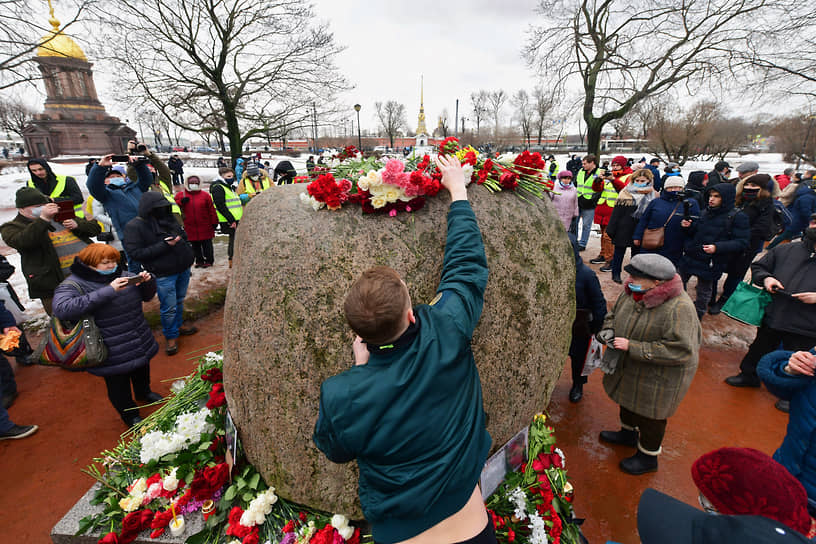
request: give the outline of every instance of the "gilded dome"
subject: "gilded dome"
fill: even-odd
[[[60,23],[55,16],[49,0],[49,7],[51,11],[51,15],[49,22],[52,26],[52,31],[42,38],[36,54],[41,57],[62,57],[79,59],[87,62],[87,58],[82,50],[74,40],[60,31]]]

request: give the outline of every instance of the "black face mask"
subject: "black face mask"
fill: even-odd
[[[173,214],[170,206],[162,206],[161,207],[153,209],[151,213],[156,219],[161,219],[169,217]]]
[[[679,192],[669,191],[663,191],[663,195],[666,200],[671,201],[675,201],[679,199]]]
[[[759,193],[760,189],[743,189],[742,196],[744,200],[755,200],[757,197]]]
[[[816,242],[816,227],[807,227],[809,228],[805,229],[804,234],[807,239],[812,242]]]

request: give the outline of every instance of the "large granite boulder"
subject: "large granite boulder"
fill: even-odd
[[[226,299],[224,346],[224,382],[229,405],[248,458],[282,496],[300,503],[357,518],[363,517],[357,496],[357,464],[339,465],[329,462],[310,440],[318,412],[319,386],[324,379],[351,366],[353,336],[342,313],[343,298],[354,279],[368,267],[386,264],[397,270],[406,281],[415,304],[431,301],[435,293],[443,261],[449,196],[444,191],[417,212],[395,216],[363,215],[358,206],[348,205],[339,211],[313,210],[298,198],[305,185],[274,187],[255,198],[246,208],[237,237],[235,259]],[[528,203],[509,193],[491,194],[482,187],[471,186],[468,194],[483,233],[490,272],[482,317],[473,337],[473,350],[480,374],[494,450],[527,424],[533,415],[546,407],[566,359],[574,310],[574,256],[563,228],[548,199]]]

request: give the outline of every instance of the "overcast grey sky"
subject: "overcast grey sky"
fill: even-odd
[[[456,98],[460,99],[460,116],[470,117],[470,93],[481,89],[492,90],[502,88],[510,94],[521,88],[531,91],[536,81],[520,56],[527,28],[535,16],[536,0],[446,0],[384,1],[314,0],[316,16],[329,22],[337,43],[347,48],[336,60],[338,67],[356,87],[341,97],[350,105],[360,102],[362,129],[377,129],[373,102],[392,100],[405,104],[410,128],[416,129],[420,95],[420,76],[424,75],[424,101],[428,129],[432,131],[443,108],[448,108],[452,128]],[[509,118],[512,108],[508,104],[504,115]],[[356,115],[349,108],[349,119]]]

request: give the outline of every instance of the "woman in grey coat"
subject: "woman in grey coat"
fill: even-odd
[[[158,345],[144,317],[142,303],[153,298],[156,292],[156,281],[149,272],[141,272],[137,277],[119,267],[119,252],[110,245],[94,243],[83,249],[77,256],[71,267],[72,274],[56,288],[53,301],[54,315],[62,320],[74,322],[84,315],[92,314],[108,349],[108,358],[103,365],[89,369],[89,373],[103,377],[106,383],[109,400],[127,425],[132,426],[141,421],[138,409],[131,393],[131,384],[137,400],[153,403],[163,398],[151,390],[149,361],[158,351]]]
[[[696,371],[701,340],[701,328],[693,303],[683,289],[682,282],[671,261],[657,254],[638,254],[624,269],[630,274],[623,292],[605,318],[603,336],[612,338],[604,355],[604,388],[610,398],[620,406],[621,431],[601,431],[600,441],[637,448],[636,454],[619,462],[621,469],[630,474],[641,474],[657,470],[657,457],[660,453],[668,417],[674,414],[690,385]]]

